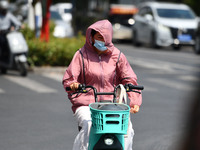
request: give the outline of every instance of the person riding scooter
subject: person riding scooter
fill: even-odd
[[[90,85],[96,87],[98,92],[111,92],[114,86],[120,84],[126,84],[130,83],[137,86],[137,77],[127,60],[125,55],[116,48],[112,42],[112,32],[113,34],[112,24],[107,20],[101,20],[96,22],[87,28],[86,33],[86,42],[84,46],[79,50],[75,54],[63,77],[63,84],[64,88],[69,87],[75,92],[78,88],[80,84]],[[88,149],[89,136],[89,132],[91,124],[90,110],[88,105],[94,102],[93,94],[92,90],[86,94],[78,94],[77,96],[73,96],[71,91],[67,91],[68,93],[68,97],[71,101],[72,105],[72,109],[75,117],[81,130],[75,139],[73,150],[84,150]],[[142,103],[142,95],[137,93],[127,93],[130,100],[130,113],[137,113]],[[132,141],[134,134],[134,129],[133,131],[131,122],[130,121],[130,127],[128,132],[128,136],[125,141],[125,150],[132,150]],[[111,99],[111,95],[101,96],[100,94],[100,100],[105,101]],[[81,139],[78,137],[82,137]]]
[[[8,11],[8,7],[9,3],[5,0],[1,1],[0,2],[0,69],[2,73],[6,73],[7,71],[7,69],[15,69],[19,70],[21,75],[25,76],[27,73],[27,60],[26,55],[28,51],[28,48],[25,40],[23,36],[20,32],[17,32],[18,29],[23,28],[23,26],[21,22],[17,20],[17,18],[9,12]]]
[[[1,1],[0,2],[0,46],[2,50],[6,49],[7,44],[5,44],[6,42],[6,33],[11,30],[14,30],[15,27],[21,27],[22,24],[21,23],[16,17],[9,12],[8,11],[8,7],[9,3],[5,0]]]

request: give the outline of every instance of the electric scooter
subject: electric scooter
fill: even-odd
[[[92,89],[94,93],[95,101],[95,103],[91,103],[89,106],[90,108],[92,121],[92,125],[90,130],[89,145],[88,150],[124,150],[124,137],[127,133],[128,125],[129,121],[130,107],[126,104],[120,103],[116,103],[116,94],[117,90],[119,87],[119,85],[114,88],[114,92],[97,92],[96,88],[92,86],[79,85],[78,91],[74,93],[86,93],[89,91],[86,89]],[[131,84],[127,84],[125,85],[124,86],[127,92],[134,92],[141,93],[137,90],[142,90],[145,88],[142,86],[136,86]],[[99,95],[113,95],[113,99],[105,102],[98,102],[98,98],[96,97]],[[71,90],[68,86],[65,90]]]
[[[18,29],[13,30],[15,31],[9,31],[11,30],[5,31],[4,32],[6,39],[4,47],[6,47],[6,49],[2,49],[2,46],[0,46],[0,69],[3,74],[6,74],[8,69],[17,70],[19,71],[21,76],[26,76],[28,72],[28,60],[27,62],[28,47],[26,41],[21,32],[18,31]]]

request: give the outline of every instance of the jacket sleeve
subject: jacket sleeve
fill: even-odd
[[[120,83],[124,85],[130,83],[134,85],[138,85],[137,82],[137,77],[130,65],[125,56],[122,52],[121,54],[118,65],[117,66],[117,76],[119,83]],[[139,106],[142,104],[142,94],[137,93],[133,92],[128,92],[128,96],[130,100],[130,106],[136,105],[140,105]]]
[[[21,27],[21,22],[12,14],[10,13],[8,14],[9,18],[14,25],[20,27]]]
[[[65,74],[64,74],[62,83],[63,83],[64,88],[65,90],[67,86],[68,87],[71,86],[69,85],[75,82],[79,82],[78,81],[81,71],[81,58],[80,53],[81,52],[77,51],[74,56],[70,64],[66,70]]]

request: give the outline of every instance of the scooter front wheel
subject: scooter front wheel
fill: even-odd
[[[21,76],[27,76],[28,72],[28,64],[26,62],[23,62],[19,63],[19,71]]]

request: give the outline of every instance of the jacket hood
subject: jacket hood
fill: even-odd
[[[86,49],[93,49],[92,44],[92,40],[91,33],[92,29],[100,33],[103,37],[105,41],[105,45],[108,49],[109,51],[113,51],[114,47],[113,42],[112,44],[112,39],[113,31],[112,24],[107,20],[102,20],[98,21],[88,27],[86,31],[86,41],[85,45]]]

